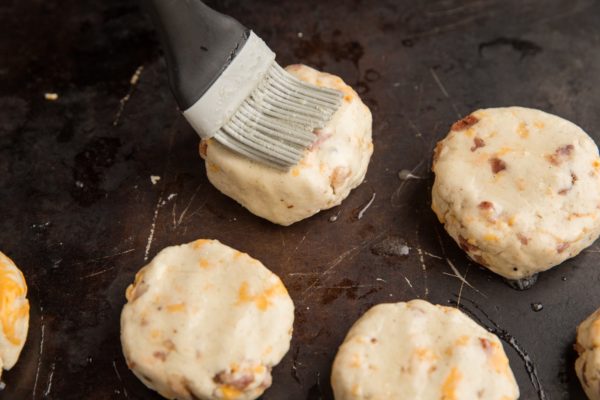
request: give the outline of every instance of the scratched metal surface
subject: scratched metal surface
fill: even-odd
[[[592,0],[555,1],[447,0],[423,1],[271,2],[264,0],[211,2],[255,29],[277,53],[281,63],[304,62],[339,75],[356,88],[373,111],[375,150],[366,181],[341,206],[284,229],[256,218],[209,185],[197,151],[198,139],[179,115],[167,87],[164,66],[151,28],[132,1],[4,0],[0,8],[0,246],[24,271],[29,283],[32,309],[30,334],[19,364],[3,377],[7,385],[0,399],[158,399],[127,371],[119,346],[119,316],[125,289],[144,260],[166,246],[205,237],[216,238],[258,258],[282,277],[296,304],[295,332],[291,350],[274,372],[274,383],[262,399],[332,399],[328,376],[335,351],[353,321],[374,304],[420,297],[442,305],[459,303],[502,336],[524,399],[571,399],[584,398],[573,371],[574,353],[571,348],[576,324],[600,305],[597,246],[543,275],[535,287],[522,293],[511,289],[497,277],[471,264],[443,231],[429,208],[432,178],[429,169],[432,147],[457,117],[479,107],[514,105],[538,107],[575,121],[599,141],[600,55],[600,3]],[[445,259],[450,260],[473,287],[460,285]],[[411,248],[407,256],[399,256],[392,246],[404,242]],[[398,171],[408,169],[421,179],[399,180]],[[357,215],[375,192],[375,200],[359,221]],[[58,92],[58,101],[45,101],[44,92]],[[540,313],[530,309],[535,301],[544,304]],[[137,69],[140,77],[135,84],[129,82]],[[162,178],[153,186],[151,174]]]

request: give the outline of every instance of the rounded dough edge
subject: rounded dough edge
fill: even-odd
[[[235,200],[254,214],[275,223],[286,226],[311,216],[323,210],[339,205],[364,179],[373,150],[371,134],[372,130],[372,119],[370,111],[352,88],[344,83],[341,78],[327,73],[317,71],[304,65],[291,65],[285,69],[302,80],[319,86],[337,89],[344,94],[342,105],[325,128],[317,130],[319,136],[312,149],[307,151],[304,158],[287,172],[280,171],[260,164],[229,151],[214,140],[200,142],[200,153],[204,157],[208,179],[218,190]]]

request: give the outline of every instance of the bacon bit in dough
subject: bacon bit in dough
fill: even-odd
[[[485,141],[482,139],[478,137],[476,137],[473,139],[474,145],[470,148],[471,152],[473,152],[477,150],[477,149],[485,146]]]
[[[478,208],[482,210],[490,210],[494,208],[494,206],[492,202],[486,201],[481,201],[483,202],[479,203]]]
[[[516,235],[519,240],[523,245],[527,245],[529,239],[527,237],[520,233],[516,233],[518,234]]]
[[[471,256],[475,262],[476,261],[479,264],[485,267],[489,266],[488,265],[484,259],[481,255],[473,254],[475,255],[471,255]]]
[[[507,168],[506,163],[502,160],[496,157],[494,157],[489,160],[491,167],[493,173],[496,174],[504,170]]]
[[[517,130],[518,134],[523,138],[527,138],[529,135],[529,131],[525,122],[521,122],[518,127]]]
[[[459,235],[459,245],[463,250],[467,252],[472,251],[476,251],[480,250],[477,246],[471,243],[466,239],[463,236]]]
[[[453,367],[442,385],[442,395],[441,400],[457,400],[456,391],[458,384],[462,378],[462,375],[459,370],[455,367]]]
[[[570,246],[570,243],[566,242],[561,242],[563,243],[558,244],[556,248],[558,253],[560,254],[561,253],[565,250]]]
[[[481,344],[485,352],[488,356],[490,362],[496,371],[500,373],[505,372],[508,367],[508,360],[504,354],[499,350],[499,344],[495,342],[492,342],[485,338],[479,338]]]
[[[317,138],[309,147],[309,150],[312,151],[320,147],[320,145],[328,139],[333,135],[331,128],[318,128],[313,131]]]
[[[575,147],[571,144],[567,145],[563,146],[556,149],[554,154],[550,155],[546,157],[549,162],[553,165],[557,166],[561,164],[565,160],[570,158]]]
[[[160,351],[155,351],[153,354],[154,357],[164,362],[166,359],[166,354],[164,352]]]
[[[205,159],[207,155],[208,143],[208,141],[202,139],[199,145],[199,153],[202,158]]]
[[[224,395],[225,395],[228,390],[230,391],[229,396],[233,395],[237,396],[241,394],[248,386],[254,382],[254,375],[247,372],[240,374],[235,373],[238,372],[233,370],[230,372],[226,371],[222,371],[214,376],[213,380],[216,384],[223,385],[220,388]],[[233,397],[225,397],[228,398],[235,398]]]
[[[480,122],[478,118],[472,115],[469,115],[454,123],[451,128],[452,131],[461,131],[466,129],[472,126],[478,122]]]
[[[208,162],[208,166],[211,171],[215,173],[219,172],[220,171],[219,167],[215,164],[211,162]]]

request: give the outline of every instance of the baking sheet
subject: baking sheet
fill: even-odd
[[[592,1],[513,1],[479,0],[292,2],[257,0],[209,2],[255,29],[277,53],[281,64],[301,62],[335,73],[356,88],[373,112],[375,151],[366,180],[341,206],[284,229],[258,219],[209,185],[197,153],[198,139],[177,111],[166,82],[166,73],[150,23],[141,17],[134,1],[79,2],[75,1],[9,1],[0,8],[0,149],[0,248],[22,268],[29,282],[32,309],[30,335],[19,364],[3,376],[7,386],[0,399],[158,399],[127,370],[119,345],[119,314],[124,301],[124,291],[141,265],[163,247],[205,237],[218,239],[258,258],[284,280],[296,305],[295,333],[290,351],[274,372],[274,383],[262,399],[332,399],[329,378],[332,359],[348,328],[365,310],[377,303],[421,298],[440,304],[457,304],[502,338],[524,399],[584,399],[573,370],[574,326],[600,305],[597,245],[543,275],[532,289],[520,293],[508,287],[501,279],[471,263],[445,233],[429,208],[432,177],[429,168],[432,148],[457,118],[481,107],[519,105],[540,108],[576,122],[598,141],[600,84],[600,3]],[[448,264],[452,263],[472,286],[462,284]],[[400,180],[397,173],[406,168],[417,179]],[[45,100],[45,92],[57,92],[57,101]],[[543,310],[534,313],[531,303],[543,303]],[[357,218],[375,193],[374,203]],[[153,185],[151,175],[161,176]]]

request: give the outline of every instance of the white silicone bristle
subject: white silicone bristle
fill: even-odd
[[[286,169],[298,163],[303,156],[305,151],[316,139],[314,130],[325,126],[342,103],[342,94],[336,90],[314,86],[301,81],[281,68],[277,63],[273,62],[263,79],[238,108],[229,121],[218,130],[214,137],[218,142],[232,150],[256,161],[281,169]]]

